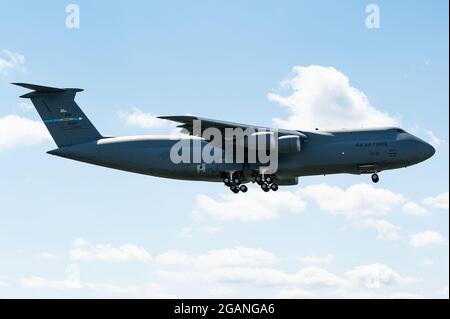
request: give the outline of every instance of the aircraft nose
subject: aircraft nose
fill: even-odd
[[[428,143],[424,141],[421,141],[420,152],[423,157],[423,160],[425,160],[431,157],[435,154],[435,148],[431,145]]]

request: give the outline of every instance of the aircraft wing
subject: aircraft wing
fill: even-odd
[[[193,120],[201,120],[201,129],[200,136],[205,129],[212,127],[216,128],[220,130],[223,136],[225,136],[225,128],[233,128],[231,129],[239,128],[244,129],[251,128],[256,131],[254,132],[264,130],[268,131],[272,128],[267,127],[252,125],[243,124],[210,119],[193,116],[160,116],[157,118],[169,120],[180,123],[177,127],[183,128],[188,131],[190,135],[194,135],[193,128]],[[290,135],[294,135],[299,136],[303,139],[307,139],[306,135],[300,131],[294,130],[278,129],[279,136]],[[199,134],[194,134],[200,137]]]

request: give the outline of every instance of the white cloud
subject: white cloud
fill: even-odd
[[[315,65],[305,67],[301,66],[294,67],[291,77],[282,83],[282,87],[292,91],[288,97],[273,93],[268,94],[268,99],[278,103],[289,111],[289,117],[285,120],[277,118],[273,119],[274,124],[282,128],[303,129],[312,129],[317,127],[325,129],[369,127],[382,126],[395,126],[399,123],[398,119],[373,107],[363,92],[351,86],[347,76],[334,68]]]
[[[222,195],[220,199],[214,199],[206,195],[201,194],[197,196],[196,211],[216,218],[222,220],[258,221],[263,220],[267,220],[275,218],[282,214],[286,214],[290,213],[294,214],[303,212],[306,205],[304,201],[293,193],[288,191],[279,191],[268,196],[259,190],[251,189],[243,196],[237,196],[234,194],[228,194]]]
[[[218,234],[223,229],[219,226],[210,225],[206,225],[202,224],[204,225],[199,225],[187,226],[183,227],[178,231],[178,235],[181,237],[189,238],[193,236],[193,235],[197,233],[201,233],[213,236],[214,235]],[[195,217],[201,218],[201,216],[197,215]]]
[[[336,275],[333,274],[321,268],[314,266],[309,266],[298,271],[295,275],[294,281],[298,281],[299,284],[312,285],[317,285],[338,286],[342,286],[346,284],[345,280]]]
[[[409,243],[410,245],[415,248],[430,247],[430,246],[441,245],[445,243],[445,240],[443,236],[439,233],[435,231],[428,230],[423,232],[411,235],[410,234]]]
[[[334,257],[332,254],[328,254],[324,256],[308,256],[300,257],[299,260],[301,264],[306,265],[325,265],[330,264],[334,261]]]
[[[338,287],[346,285],[346,280],[323,269],[315,266],[312,266],[301,269],[295,273],[287,273],[283,271],[271,268],[257,267],[231,267],[215,269],[212,273],[212,277],[216,280],[221,282],[244,283],[250,283],[264,286],[269,285],[274,285],[278,286],[291,285],[324,286],[329,286]]]
[[[132,285],[128,286],[124,285],[126,286],[115,285],[107,283],[97,283],[89,282],[87,283],[80,283],[80,288],[90,289],[99,293],[121,294],[127,294],[132,293],[137,291],[138,287]]]
[[[428,214],[428,211],[424,208],[416,203],[411,201],[409,201],[403,205],[402,210],[405,213],[416,216],[423,216]]]
[[[387,285],[398,284],[411,283],[415,281],[415,279],[411,277],[405,277],[401,275],[386,265],[378,263],[368,265],[358,266],[346,272],[345,276],[349,279],[351,283],[362,286],[366,288],[371,289],[375,288],[378,289],[383,287]]]
[[[204,228],[204,230],[207,234],[212,235],[214,235],[220,232],[221,231],[221,227],[217,226],[206,225]]]
[[[278,298],[285,299],[307,299],[312,298],[315,296],[312,292],[305,290],[297,288],[293,288],[289,289],[285,289],[281,290],[278,294]]]
[[[40,253],[36,256],[40,259],[46,259],[50,260],[54,259],[58,259],[58,256],[55,255],[51,253],[47,252],[44,252]]]
[[[386,220],[382,219],[365,219],[355,223],[356,226],[364,228],[374,228],[377,232],[377,239],[382,240],[389,241],[398,240],[400,237],[398,233],[399,228]]]
[[[404,292],[400,292],[396,293],[392,293],[388,295],[388,298],[391,299],[425,299],[425,297],[423,295],[410,293]]]
[[[437,148],[437,147],[441,146],[444,142],[446,142],[436,136],[431,130],[427,130],[426,132],[429,137],[429,140],[430,144]]]
[[[424,259],[421,263],[421,265],[420,263],[421,267],[430,267],[434,265],[434,261],[430,259]]]
[[[216,297],[222,297],[231,295],[235,293],[235,291],[233,288],[225,286],[220,286],[216,287],[213,287],[207,290],[212,295]]]
[[[38,289],[47,288],[61,290],[81,290],[81,289],[94,291],[103,295],[106,294],[121,295],[129,297],[132,294],[139,298],[171,299],[178,298],[178,296],[166,292],[164,287],[158,284],[152,283],[146,283],[138,285],[117,285],[108,283],[88,282],[82,282],[78,280],[74,281],[69,279],[57,280],[52,280],[38,276],[22,277],[19,280],[22,286],[26,288],[31,288]]]
[[[270,264],[276,262],[276,257],[271,253],[260,248],[234,247],[236,248],[230,248],[215,250],[211,250],[206,254],[198,256],[197,259],[198,264],[202,267],[209,267],[213,268],[215,267],[236,266],[243,265],[248,266]]]
[[[445,298],[449,298],[449,286],[447,286],[443,287],[440,291],[440,295],[441,294],[445,296],[447,297]]]
[[[341,215],[352,218],[384,215],[389,212],[394,208],[402,204],[405,200],[403,195],[395,193],[389,190],[381,188],[377,188],[371,185],[365,184],[356,184],[351,186],[346,189],[342,189],[338,187],[333,187],[326,184],[318,184],[299,189],[298,192],[302,197],[314,200],[321,209],[334,215]]]
[[[146,283],[144,286],[144,292],[143,294],[144,298],[153,299],[179,299],[180,297],[174,294],[168,293],[164,287],[158,284],[154,283]]]
[[[151,268],[155,270],[152,274],[156,276],[151,283],[121,284],[80,281],[77,265],[66,269],[67,278],[62,280],[51,280],[36,275],[19,279],[22,286],[28,288],[44,288],[77,291],[81,294],[88,290],[94,291],[104,296],[109,295],[114,296],[156,298],[178,298],[174,294],[168,293],[161,283],[178,291],[189,291],[193,284],[214,297],[225,297],[246,291],[258,290],[258,296],[276,296],[282,298],[313,298],[319,290],[321,296],[348,297],[356,293],[360,296],[367,295],[368,290],[413,282],[415,279],[401,275],[384,264],[365,265],[353,268],[342,275],[336,274],[316,266],[307,266],[294,271],[284,269],[282,261],[292,260],[279,258],[269,251],[259,248],[238,247],[211,250],[198,254],[194,254],[173,250],[164,252],[152,259]],[[82,239],[76,239],[72,245],[70,252],[70,258],[78,260],[103,260],[118,261],[151,260],[150,255],[145,249],[131,245],[114,246],[110,245],[93,245]],[[330,264],[334,259],[332,254],[320,256],[308,256],[296,259],[305,264]],[[375,297],[386,298],[396,297],[400,298],[407,297],[407,294],[388,295],[382,290],[378,290]],[[198,289],[190,296],[200,293]]]
[[[321,268],[313,266],[305,267],[294,273],[289,273],[272,267],[279,262],[278,258],[270,252],[259,248],[236,247],[231,248],[212,250],[200,255],[192,255],[178,251],[169,251],[158,256],[154,259],[160,264],[166,266],[177,266],[182,268],[182,271],[160,271],[159,274],[166,280],[170,280],[178,283],[181,281],[205,281],[208,283],[228,283],[258,285],[266,286],[271,285],[281,286],[288,285],[343,286],[346,284],[346,280]],[[327,259],[333,258],[327,255]]]
[[[19,108],[26,111],[31,110],[33,108],[29,103],[25,102],[20,102],[18,105]]]
[[[185,265],[192,264],[194,261],[194,257],[187,253],[180,251],[172,250],[163,253],[157,256],[155,259],[157,262],[163,265],[169,266],[174,265]]]
[[[22,54],[8,50],[4,50],[0,51],[0,74],[7,74],[9,71],[14,70],[22,72],[26,71],[25,70],[24,63],[25,65],[25,58]]]
[[[276,261],[276,257],[271,253],[260,248],[235,247],[233,248],[228,248],[215,250],[211,250],[204,254],[198,255],[192,255],[178,251],[169,251],[161,254],[156,257],[156,261],[164,265],[192,265],[198,268],[214,268],[234,266],[253,266],[271,264]]]
[[[259,221],[276,218],[282,214],[294,213],[302,213],[305,209],[307,200],[313,200],[321,210],[334,215],[340,215],[350,218],[364,218],[382,216],[405,203],[405,198],[402,194],[393,192],[387,189],[377,187],[362,183],[352,185],[345,189],[325,184],[317,184],[300,188],[295,191],[279,191],[268,196],[264,193],[254,189],[250,189],[246,196],[236,196],[232,194],[222,194],[218,199],[202,194],[197,195],[197,202],[194,212],[195,216],[211,216],[221,220]],[[420,206],[410,202],[403,208],[410,213],[421,213]],[[380,222],[377,227],[387,226],[386,222]]]
[[[179,232],[178,231],[179,236],[184,237],[191,237],[193,232],[193,228],[189,226],[184,226],[186,227],[182,227]]]
[[[3,281],[7,278],[4,278],[2,275],[0,278],[0,287],[9,287],[9,283],[8,283],[5,281]]]
[[[146,113],[139,109],[134,107],[131,112],[127,112],[119,111],[118,114],[119,118],[121,118],[127,126],[142,128],[161,128],[170,127],[170,121],[160,119],[151,113]]]
[[[422,299],[426,298],[425,296],[418,294],[406,292],[401,292],[387,293],[383,292],[379,289],[372,289],[368,290],[351,291],[348,291],[344,297],[344,298],[361,299]]]
[[[44,288],[67,289],[78,289],[82,287],[79,281],[66,279],[62,280],[49,280],[45,278],[38,276],[32,276],[20,278],[20,282],[22,286],[29,288]]]
[[[429,206],[436,208],[447,209],[448,211],[449,207],[449,193],[448,191],[440,194],[434,197],[428,197],[423,200],[422,203]]]
[[[76,260],[90,260],[113,261],[147,261],[151,260],[151,256],[144,248],[129,244],[118,246],[113,246],[109,244],[99,245],[94,245],[83,239],[79,238],[73,242],[70,252],[71,259]]]
[[[50,140],[51,138],[44,124],[40,122],[32,120],[15,115],[7,115],[4,117],[0,117],[0,151],[14,148],[21,145],[29,145],[41,143],[46,140]]]

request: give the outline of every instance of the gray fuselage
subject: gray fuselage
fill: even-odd
[[[426,160],[434,154],[435,150],[430,144],[398,128],[379,128],[381,129],[359,130],[323,131],[302,132],[307,138],[302,140],[301,151],[293,154],[278,154],[278,167],[276,175],[282,186],[282,180],[289,180],[301,176],[346,173],[354,174],[371,173],[410,166]],[[243,182],[252,181],[252,174],[258,166],[254,164],[232,163],[174,163],[169,156],[173,145],[183,139],[192,141],[200,138],[191,136],[130,136],[105,138],[95,141],[59,148],[48,153],[88,163],[131,172],[173,179],[205,181],[222,181],[224,174],[238,171],[243,172]],[[199,141],[202,148],[208,143],[204,140]]]

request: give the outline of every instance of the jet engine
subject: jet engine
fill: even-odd
[[[276,179],[276,183],[281,186],[288,186],[297,185],[298,183],[298,177],[293,177],[283,178],[277,177]]]
[[[247,136],[239,141],[240,145],[246,148],[253,150],[257,150],[259,145],[263,145],[268,150],[275,147],[275,142],[273,132],[259,132],[252,134],[252,141],[250,144]],[[278,153],[283,154],[291,154],[300,152],[301,148],[301,137],[296,135],[286,135],[278,138]]]
[[[300,152],[301,148],[301,141],[299,136],[291,135],[287,135],[285,136],[281,136],[278,140],[278,152],[282,154],[289,154],[296,153]]]

